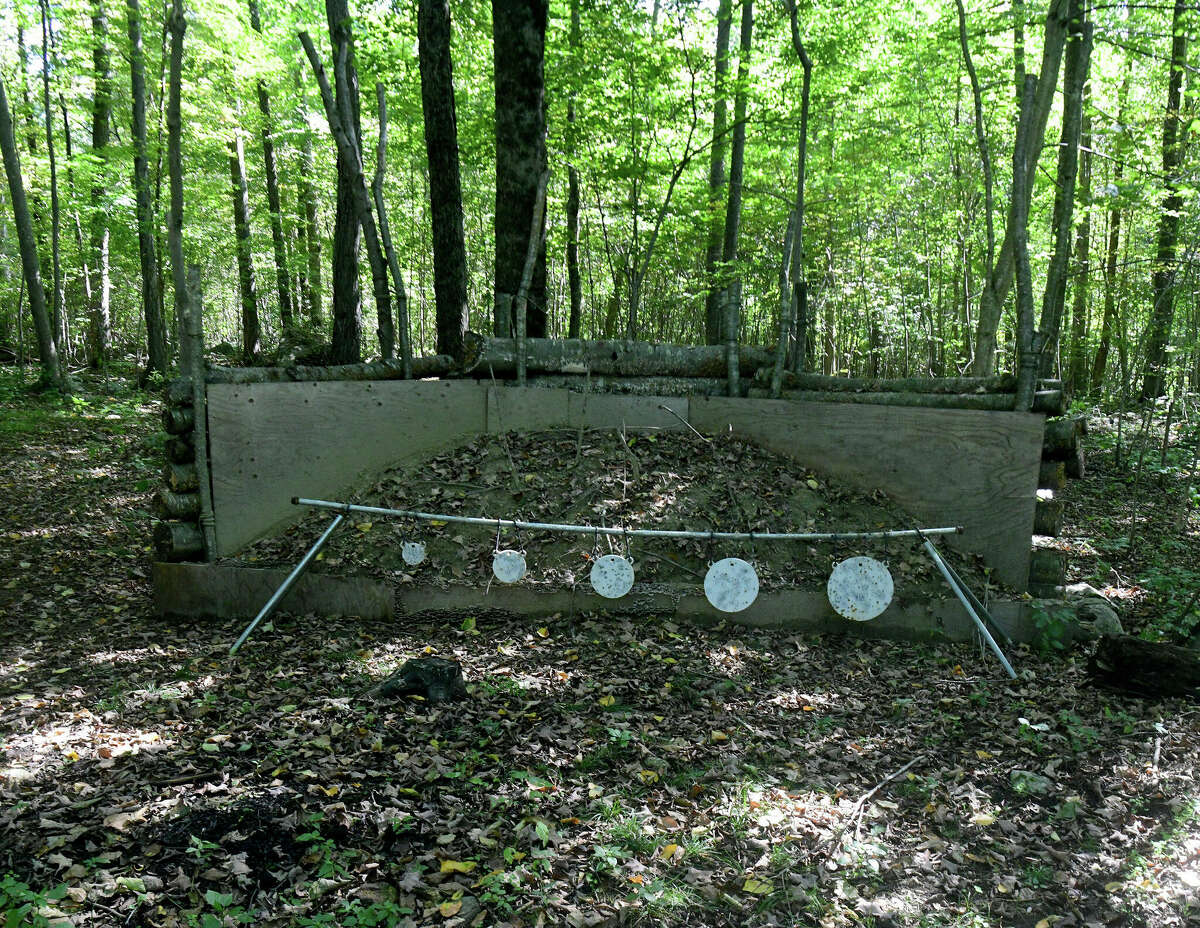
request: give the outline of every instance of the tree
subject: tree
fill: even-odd
[[[451,28],[449,0],[420,0],[418,14],[419,57],[424,133],[429,179],[433,245],[434,287],[436,307],[437,352],[458,358],[462,356],[469,319],[466,254],[463,227],[463,213],[456,114],[451,53]]]
[[[358,278],[358,260],[361,229],[355,204],[356,195],[351,166],[339,158],[337,162],[337,186],[332,265],[333,318],[331,361],[336,364],[361,362],[361,297]],[[352,144],[359,148],[361,144],[358,81],[348,0],[326,0],[325,6],[335,62],[344,54],[345,66],[345,88],[339,81],[336,91],[338,108],[352,114],[345,131],[352,134]]]
[[[91,145],[93,158],[99,163],[94,167],[97,176],[91,187],[90,250],[92,263],[97,275],[89,311],[88,361],[94,367],[107,362],[111,340],[111,283],[109,254],[110,238],[108,211],[104,206],[105,194],[103,170],[108,158],[108,148],[111,136],[112,81],[109,49],[107,43],[107,23],[102,0],[92,0],[91,20],[93,37],[93,60],[94,80]]]
[[[69,385],[65,377],[55,344],[42,286],[34,232],[25,192],[18,151],[4,83],[0,77],[0,152],[3,158],[18,237],[22,263],[31,312],[37,334],[43,382],[65,392],[69,392]]]
[[[235,236],[242,324],[242,359],[244,364],[254,364],[260,355],[262,350],[258,300],[253,261],[250,224],[250,205],[243,144],[240,134],[236,134],[229,144],[229,165],[233,223]]]
[[[720,344],[723,327],[721,289],[719,285],[719,264],[722,258],[723,228],[721,205],[726,201],[725,155],[727,130],[727,82],[729,47],[732,20],[731,0],[720,0],[717,15],[717,28],[714,73],[713,131],[710,153],[708,183],[708,202],[709,218],[705,265],[706,285],[705,312],[705,343]]]
[[[136,204],[139,250],[141,265],[143,317],[145,321],[148,352],[146,376],[155,373],[166,377],[169,364],[165,328],[162,313],[156,239],[156,226],[147,155],[146,93],[139,0],[126,0],[127,6],[131,80],[133,141],[134,145],[133,180]]]
[[[528,229],[534,213],[538,186],[547,165],[544,72],[545,38],[549,0],[492,0],[494,61],[496,177],[495,211],[494,320],[495,335],[505,336],[514,329],[513,304],[521,282],[528,242]],[[546,335],[546,257],[543,243],[536,257],[528,296],[527,333],[532,338]]]
[[[294,326],[293,303],[288,270],[282,218],[282,211],[275,152],[270,95],[264,81],[260,79],[257,83],[257,94],[261,123],[261,135],[265,178],[271,229],[280,320],[285,335],[290,334]],[[248,0],[251,27],[255,33],[261,34],[262,28],[258,0]]]
[[[578,145],[578,127],[576,117],[576,93],[573,81],[567,111],[566,146],[565,154],[568,168],[568,194],[566,206],[567,238],[566,259],[570,300],[568,328],[568,338],[579,338],[581,330],[582,302],[582,282],[579,266],[579,247],[580,175],[576,162],[576,153]],[[579,70],[581,36],[579,0],[570,0],[569,46],[571,55],[571,67],[576,77]]]
[[[1174,316],[1175,279],[1177,270],[1176,253],[1183,199],[1180,189],[1180,172],[1186,140],[1181,130],[1180,110],[1187,38],[1184,19],[1187,8],[1186,0],[1175,0],[1172,19],[1172,44],[1166,110],[1163,122],[1162,143],[1162,163],[1165,188],[1157,235],[1157,254],[1152,277],[1153,302],[1147,332],[1146,354],[1141,399],[1148,402],[1164,394],[1166,382],[1166,357]]]
[[[42,75],[45,134],[50,173],[51,215],[52,289],[51,318],[54,338],[61,351],[66,346],[67,320],[60,251],[61,225],[61,212],[57,174],[57,165],[52,124],[53,110],[51,105],[50,84],[50,54],[51,38],[48,0],[39,0],[42,30]]]
[[[753,16],[753,0],[742,0],[740,48],[734,112],[734,127],[730,158],[729,193],[726,213],[722,255],[723,263],[727,271],[737,261],[742,211],[749,67],[752,44]],[[724,335],[727,353],[729,392],[731,396],[738,396],[738,346],[740,335],[742,276],[736,271],[734,276],[728,280],[723,291],[724,323]]]

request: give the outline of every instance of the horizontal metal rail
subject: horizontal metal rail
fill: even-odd
[[[631,537],[652,537],[707,540],[770,541],[832,541],[899,538],[919,538],[923,535],[944,535],[961,533],[962,527],[943,527],[865,532],[806,533],[732,532],[647,529],[632,529],[615,526],[600,526],[533,522],[495,518],[471,517],[359,505],[342,502],[294,497],[292,504],[337,511],[345,515],[352,513],[436,522],[454,523],[523,530]]]

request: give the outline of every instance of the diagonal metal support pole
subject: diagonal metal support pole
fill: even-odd
[[[336,516],[331,523],[266,603],[230,649],[230,655],[234,655],[262,621],[274,611],[278,604],[296,582],[305,572],[317,555],[346,517],[344,513]]]

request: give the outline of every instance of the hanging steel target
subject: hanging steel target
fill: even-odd
[[[401,550],[402,559],[408,566],[416,566],[424,562],[426,555],[426,550],[425,545],[421,542],[407,541],[402,543]]]
[[[608,554],[595,559],[590,574],[590,582],[596,593],[607,598],[614,599],[622,597],[630,591],[634,581],[634,565],[632,560],[624,556],[616,554]]]
[[[754,566],[743,559],[731,557],[720,560],[711,565],[705,577],[704,588],[707,600],[718,610],[731,613],[739,612],[750,606],[758,596],[759,582]]]
[[[893,579],[887,567],[879,561],[870,557],[861,556],[844,560],[834,567],[827,584],[827,595],[832,608],[843,617],[855,621],[869,621],[881,614],[892,601],[894,590]]]
[[[523,551],[507,549],[495,551],[492,564],[493,573],[496,579],[503,583],[515,583],[524,577],[527,567]]]

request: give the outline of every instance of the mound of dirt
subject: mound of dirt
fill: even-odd
[[[749,442],[728,435],[710,440],[687,432],[562,431],[489,435],[423,462],[386,472],[371,486],[348,496],[350,502],[432,513],[541,522],[702,531],[777,532],[872,531],[913,527],[915,519],[880,492],[860,493]],[[945,585],[915,539],[828,542],[684,540],[505,530],[461,524],[355,517],[351,528],[334,537],[322,555],[322,566],[342,572],[359,572],[401,583],[449,582],[485,585],[492,581],[492,556],[496,547],[524,551],[529,570],[521,584],[562,588],[587,583],[593,559],[606,553],[628,553],[636,563],[636,584],[701,584],[709,563],[733,555],[754,563],[763,589],[823,588],[833,566],[846,557],[869,554],[887,563],[901,594],[946,595]],[[331,517],[328,512],[314,512],[282,535],[257,542],[236,560],[258,566],[295,564]],[[972,588],[982,591],[989,579],[973,559],[949,555]],[[427,547],[426,561],[412,568],[401,559],[402,541],[420,541]]]

